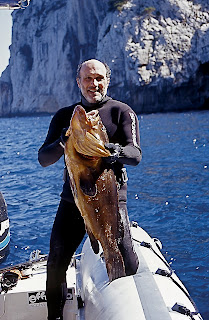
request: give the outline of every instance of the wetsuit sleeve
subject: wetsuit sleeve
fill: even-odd
[[[122,147],[118,161],[123,164],[126,164],[136,166],[141,160],[142,156],[142,152],[140,146],[140,142],[139,125],[138,120],[136,114],[131,110],[133,109],[128,110],[122,114],[121,119],[122,129],[123,135],[122,133],[123,140],[121,144]]]
[[[54,163],[59,160],[64,153],[64,150],[60,143],[61,142],[61,138],[60,138],[63,127],[61,119],[61,116],[59,112],[57,112],[51,121],[46,139],[44,143],[41,147],[38,152],[38,159],[41,166],[46,167]]]

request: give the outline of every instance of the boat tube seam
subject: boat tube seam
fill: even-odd
[[[162,276],[165,276],[170,278],[176,286],[178,286],[187,297],[189,299],[193,306],[195,310],[196,311],[192,313],[195,315],[199,314],[199,311],[196,305],[196,304],[192,298],[186,290],[172,277],[173,271],[172,269],[166,260],[165,260],[155,251],[150,243],[144,241],[140,241],[133,238],[133,240],[137,242],[142,246],[151,250],[160,260],[164,262],[165,265],[169,268],[170,274],[166,272],[164,273],[166,274],[161,273],[157,273],[159,269],[155,272],[158,274]]]

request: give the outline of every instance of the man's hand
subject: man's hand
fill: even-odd
[[[60,138],[61,140],[62,145],[65,146],[66,141],[68,140],[69,136],[66,136],[66,131],[67,133],[68,128],[63,128],[61,134]]]
[[[118,160],[120,155],[120,153],[122,149],[122,148],[119,144],[115,143],[117,144],[111,143],[106,143],[105,146],[106,149],[110,151],[111,155],[112,156],[106,157],[104,158],[105,162],[109,163],[110,164],[111,164]]]

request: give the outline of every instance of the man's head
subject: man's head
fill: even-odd
[[[77,73],[77,82],[78,86],[80,89],[82,94],[89,103],[97,103],[101,101],[107,93],[108,86],[110,81],[110,71],[109,66],[105,64],[99,61],[99,60],[92,59],[86,61],[79,65]]]

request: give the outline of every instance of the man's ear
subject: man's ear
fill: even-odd
[[[80,78],[76,78],[77,84],[80,89]]]

